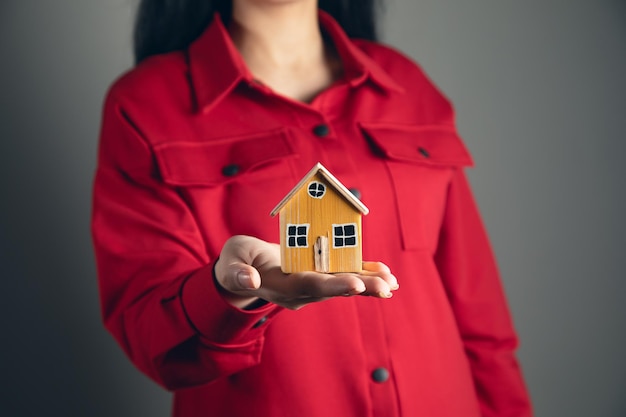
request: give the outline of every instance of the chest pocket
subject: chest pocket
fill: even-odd
[[[275,240],[279,227],[269,215],[271,210],[289,190],[294,183],[292,169],[293,159],[297,158],[286,130],[280,129],[271,131],[242,136],[213,139],[201,142],[172,142],[155,146],[155,155],[162,178],[166,184],[176,187],[187,202],[202,228],[218,241],[235,234],[246,234],[269,240]]]
[[[455,169],[472,165],[471,157],[454,128],[450,126],[429,125],[425,126],[403,125],[395,124],[361,123],[360,127],[375,152],[384,158],[394,189],[403,247],[406,250],[435,250],[444,213],[448,186]]]
[[[156,157],[164,182],[176,186],[220,186],[232,182],[263,178],[263,174],[271,173],[262,169],[266,166],[279,163],[286,158],[295,156],[285,131],[279,130],[229,138],[222,138],[201,142],[170,142],[154,146]]]

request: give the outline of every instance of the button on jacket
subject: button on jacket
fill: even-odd
[[[114,83],[105,103],[94,192],[93,229],[104,322],[135,365],[156,382],[174,391],[174,416],[296,416],[327,417],[400,416],[423,417],[531,416],[528,398],[514,353],[517,341],[489,244],[463,171],[472,161],[455,128],[452,107],[416,65],[393,49],[374,43],[349,39],[328,15],[320,13],[321,26],[334,43],[344,66],[344,77],[307,104],[283,97],[253,79],[218,16],[187,50],[149,58]],[[371,213],[363,219],[363,259],[382,261],[391,267],[401,286],[391,299],[358,296],[340,297],[292,311],[270,304],[245,312],[226,303],[213,282],[212,267],[226,239],[241,233],[278,243],[279,225],[268,213],[318,161],[347,187],[356,191]]]

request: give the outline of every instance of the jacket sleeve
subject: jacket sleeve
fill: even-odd
[[[197,385],[236,372],[259,362],[267,323],[258,326],[281,309],[271,304],[252,311],[239,310],[224,301],[214,283],[212,268],[215,260],[209,255],[195,219],[177,190],[160,182],[151,149],[111,93],[105,104],[93,198],[92,233],[96,256],[102,312],[105,325],[137,367],[168,390]]]
[[[530,402],[515,354],[518,343],[493,255],[466,177],[460,168],[455,172],[450,185],[446,210],[435,259],[455,315],[469,360],[483,417],[528,417],[532,415]]]

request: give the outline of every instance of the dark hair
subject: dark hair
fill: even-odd
[[[232,5],[231,0],[141,0],[136,18],[134,32],[134,48],[135,62],[138,63],[149,56],[186,48],[193,40],[199,36],[212,19],[214,12],[219,12],[225,22],[229,22]],[[349,37],[365,39],[373,41],[377,39],[375,13],[378,0],[319,0],[319,8],[327,12],[337,20]]]

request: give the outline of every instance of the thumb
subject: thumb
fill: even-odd
[[[239,262],[235,262],[225,266],[223,273],[223,279],[218,280],[227,291],[236,292],[244,290],[255,290],[259,288],[261,284],[260,273],[253,267],[244,263]]]

